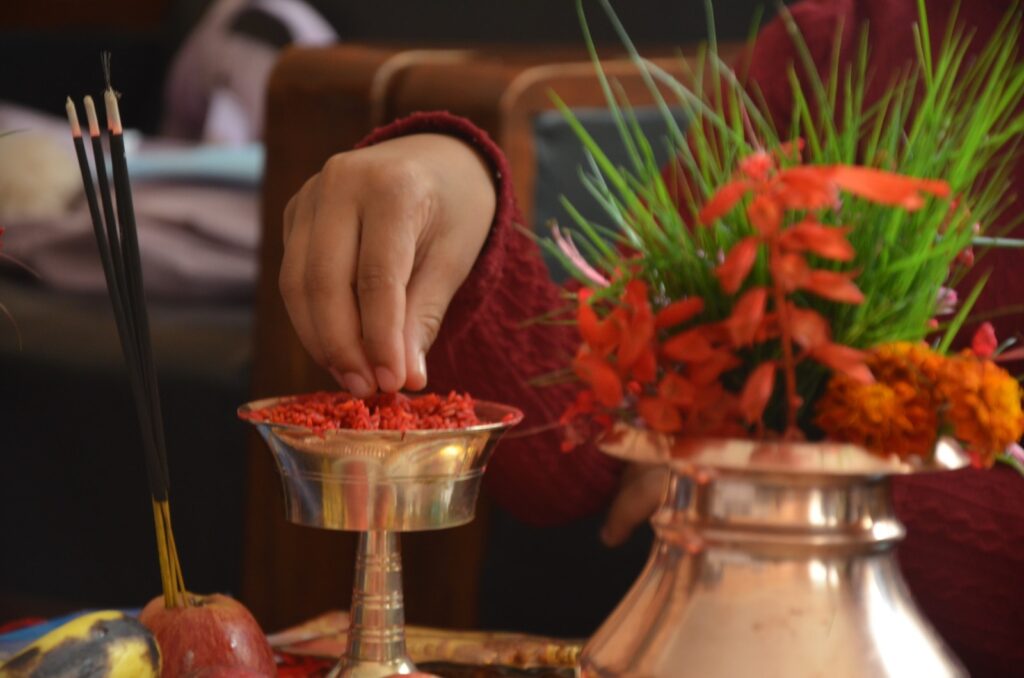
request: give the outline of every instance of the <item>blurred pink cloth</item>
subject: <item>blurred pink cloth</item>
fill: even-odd
[[[174,181],[132,180],[133,196],[147,296],[172,301],[232,301],[251,297],[257,274],[257,256],[260,234],[257,185],[236,185],[187,179]],[[59,216],[35,219],[4,219],[3,253],[30,267],[48,287],[76,292],[103,294],[105,283],[83,190],[78,185],[68,211]],[[66,153],[66,159],[78,172],[70,134],[65,121],[12,106],[0,106],[0,129],[25,130],[48,137]],[[147,148],[162,148],[159,143],[135,139],[136,153],[144,153]]]
[[[191,185],[143,184],[132,189],[138,229],[146,295],[170,301],[204,300],[225,301],[250,298],[256,280],[259,212],[253,190]],[[9,224],[4,235],[4,251],[33,269],[47,286],[82,293],[103,293],[106,287],[90,218],[83,197],[73,211],[61,218]]]
[[[165,88],[165,111],[164,134],[173,137],[219,143],[244,143],[261,139],[266,85],[280,48],[234,30],[232,26],[239,15],[247,10],[259,12],[277,22],[289,36],[291,44],[311,46],[330,44],[338,38],[334,28],[303,0],[218,0],[209,7],[198,25],[175,56]]]

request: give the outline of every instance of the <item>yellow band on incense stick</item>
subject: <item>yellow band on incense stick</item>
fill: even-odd
[[[163,517],[163,507],[168,502],[152,499],[152,506],[155,524],[161,579],[165,609],[171,609],[176,605],[175,595],[175,589],[172,578]]]

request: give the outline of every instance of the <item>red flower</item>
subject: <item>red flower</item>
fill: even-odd
[[[660,310],[655,317],[655,328],[667,328],[682,324],[690,320],[704,310],[704,304],[703,299],[696,297],[692,297],[677,301]]]
[[[700,328],[685,331],[669,339],[662,344],[662,352],[668,357],[679,362],[693,363],[711,359],[715,351],[702,329]]]
[[[984,322],[977,330],[973,336],[971,344],[971,351],[977,356],[984,359],[991,358],[998,347],[998,342],[993,325],[989,322]]]
[[[813,270],[808,272],[805,278],[799,286],[804,289],[822,298],[838,302],[852,304],[859,304],[863,302],[864,296],[860,290],[852,281],[849,274],[823,270]]]
[[[780,255],[771,257],[769,264],[773,280],[776,284],[781,285],[784,292],[789,293],[803,287],[811,272],[810,268],[803,256],[791,253],[785,253]]]
[[[636,382],[643,384],[653,382],[657,377],[657,360],[653,346],[647,345],[635,362],[630,366],[630,373]]]
[[[720,218],[732,210],[738,201],[754,186],[753,182],[740,180],[728,183],[721,187],[705,204],[699,214],[699,219],[702,224],[708,224]]]
[[[740,162],[740,170],[744,177],[726,184],[710,198],[699,214],[701,223],[707,224],[727,214],[746,193],[754,191],[763,202],[748,213],[755,228],[766,234],[774,231],[775,215],[784,209],[817,210],[836,205],[840,189],[876,203],[903,207],[909,210],[919,209],[924,203],[923,193],[945,198],[949,193],[949,185],[943,181],[909,177],[873,168],[845,165],[819,166],[797,166],[775,171],[775,161],[763,151],[758,151]]]
[[[637,405],[638,413],[654,431],[666,433],[673,433],[678,431],[682,428],[683,420],[678,410],[664,399],[657,397],[648,397],[639,399]]]
[[[958,253],[954,261],[957,264],[969,268],[973,266],[975,259],[974,251],[972,247],[968,247]]]
[[[577,393],[576,400],[564,411],[559,420],[561,424],[568,424],[579,415],[589,414],[594,411],[594,407],[595,399],[593,391],[587,390],[582,390]]]
[[[651,345],[655,331],[655,319],[647,297],[648,292],[646,284],[638,279],[628,282],[623,294],[623,304],[612,315],[619,327],[620,335],[619,350],[617,356],[617,367],[621,375],[626,375],[637,362],[641,360],[645,353],[651,351]]]
[[[732,345],[736,348],[752,344],[763,324],[768,295],[767,287],[755,287],[744,293],[735,304],[730,317],[724,322],[728,328]]]
[[[747,423],[752,424],[760,420],[773,391],[776,367],[775,361],[768,361],[759,365],[749,376],[740,396],[740,408]]]
[[[597,400],[601,405],[611,408],[620,406],[623,396],[623,386],[618,374],[607,362],[597,355],[585,352],[577,356],[573,364],[573,369],[577,376],[592,389]]]
[[[609,319],[600,320],[589,302],[594,292],[588,289],[582,289],[578,295],[577,322],[582,339],[591,351],[599,355],[606,356],[612,351],[618,342],[619,336],[618,327]]]
[[[777,232],[782,222],[782,206],[777,196],[765,193],[755,196],[748,209],[747,213],[751,223],[762,236],[771,236]]]
[[[689,366],[688,375],[691,381],[699,387],[705,387],[715,384],[722,374],[741,365],[741,361],[730,352],[722,350],[714,350],[707,359]]]
[[[945,198],[949,194],[949,185],[943,181],[914,178],[872,168],[846,165],[836,165],[829,168],[831,182],[841,189],[879,204],[899,206],[909,210],[916,210],[924,205],[923,193]]]
[[[756,260],[759,242],[757,237],[747,237],[737,243],[731,248],[722,264],[718,266],[715,272],[724,291],[729,294],[733,294],[740,288],[750,272]]]
[[[800,308],[789,302],[787,309],[790,334],[794,342],[802,348],[809,351],[822,346],[830,341],[830,334],[828,322],[823,316],[813,310]]]
[[[798,210],[817,210],[836,206],[838,202],[838,191],[827,168],[810,166],[799,166],[783,170],[778,173],[774,190],[782,208]]]
[[[862,351],[838,344],[829,342],[814,348],[808,352],[814,359],[835,371],[843,373],[859,382],[869,384],[874,382],[874,378],[866,363],[866,354]]]
[[[740,172],[755,181],[762,182],[767,180],[775,169],[776,165],[775,159],[769,154],[763,150],[758,150],[742,159],[739,164],[739,168]]]
[[[698,392],[697,389],[693,383],[677,373],[669,372],[662,379],[658,387],[658,395],[669,403],[681,407],[689,407],[693,405],[696,400]]]
[[[795,415],[801,404],[796,381],[796,364],[805,357],[861,382],[874,381],[862,351],[833,342],[828,319],[819,312],[796,305],[789,295],[802,291],[836,303],[859,304],[865,299],[851,271],[820,270],[811,265],[821,259],[834,262],[852,262],[857,256],[847,237],[850,227],[822,224],[816,212],[839,207],[840,190],[882,204],[914,209],[923,206],[926,194],[945,196],[949,190],[945,182],[913,178],[865,167],[799,165],[801,140],[770,153],[761,149],[740,160],[735,177],[712,195],[698,213],[704,226],[727,215],[747,196],[751,197],[745,210],[752,232],[733,244],[713,273],[733,306],[728,317],[718,322],[692,323],[705,309],[705,300],[695,297],[679,299],[654,313],[641,262],[632,261],[613,275],[612,285],[625,283],[620,300],[607,300],[595,309],[590,291],[580,292],[577,317],[583,342],[572,369],[589,388],[566,413],[567,421],[580,414],[607,427],[621,413],[614,411],[635,404],[636,414],[654,431],[692,435],[746,435],[754,426],[759,433],[780,372],[785,386],[786,437],[800,436]],[[757,347],[743,356],[771,356],[752,367],[738,391],[725,388],[724,374],[745,365],[736,352],[751,346]],[[991,357],[996,349],[994,334],[984,325],[975,337],[974,352]],[[763,247],[766,254],[768,281],[749,283]],[[660,342],[659,330],[673,333]],[[791,212],[800,212],[795,224]],[[766,351],[759,345],[772,342]]]
[[[785,250],[798,253],[807,251],[827,259],[838,261],[851,261],[854,257],[855,251],[844,235],[851,230],[847,227],[829,227],[808,218],[785,230],[778,239],[779,245]]]

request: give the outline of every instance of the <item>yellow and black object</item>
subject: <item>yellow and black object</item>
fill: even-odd
[[[118,611],[98,611],[79,616],[46,634],[4,662],[0,667],[0,678],[159,678],[161,665],[161,657],[155,638],[138,620]]]

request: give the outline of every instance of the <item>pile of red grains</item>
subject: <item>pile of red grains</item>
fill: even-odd
[[[245,418],[255,421],[307,427],[318,434],[335,429],[378,430],[456,429],[481,424],[475,413],[475,403],[471,395],[452,392],[445,396],[430,394],[411,398],[401,394],[383,394],[360,400],[342,392],[316,392],[291,398],[275,405],[246,413]]]

